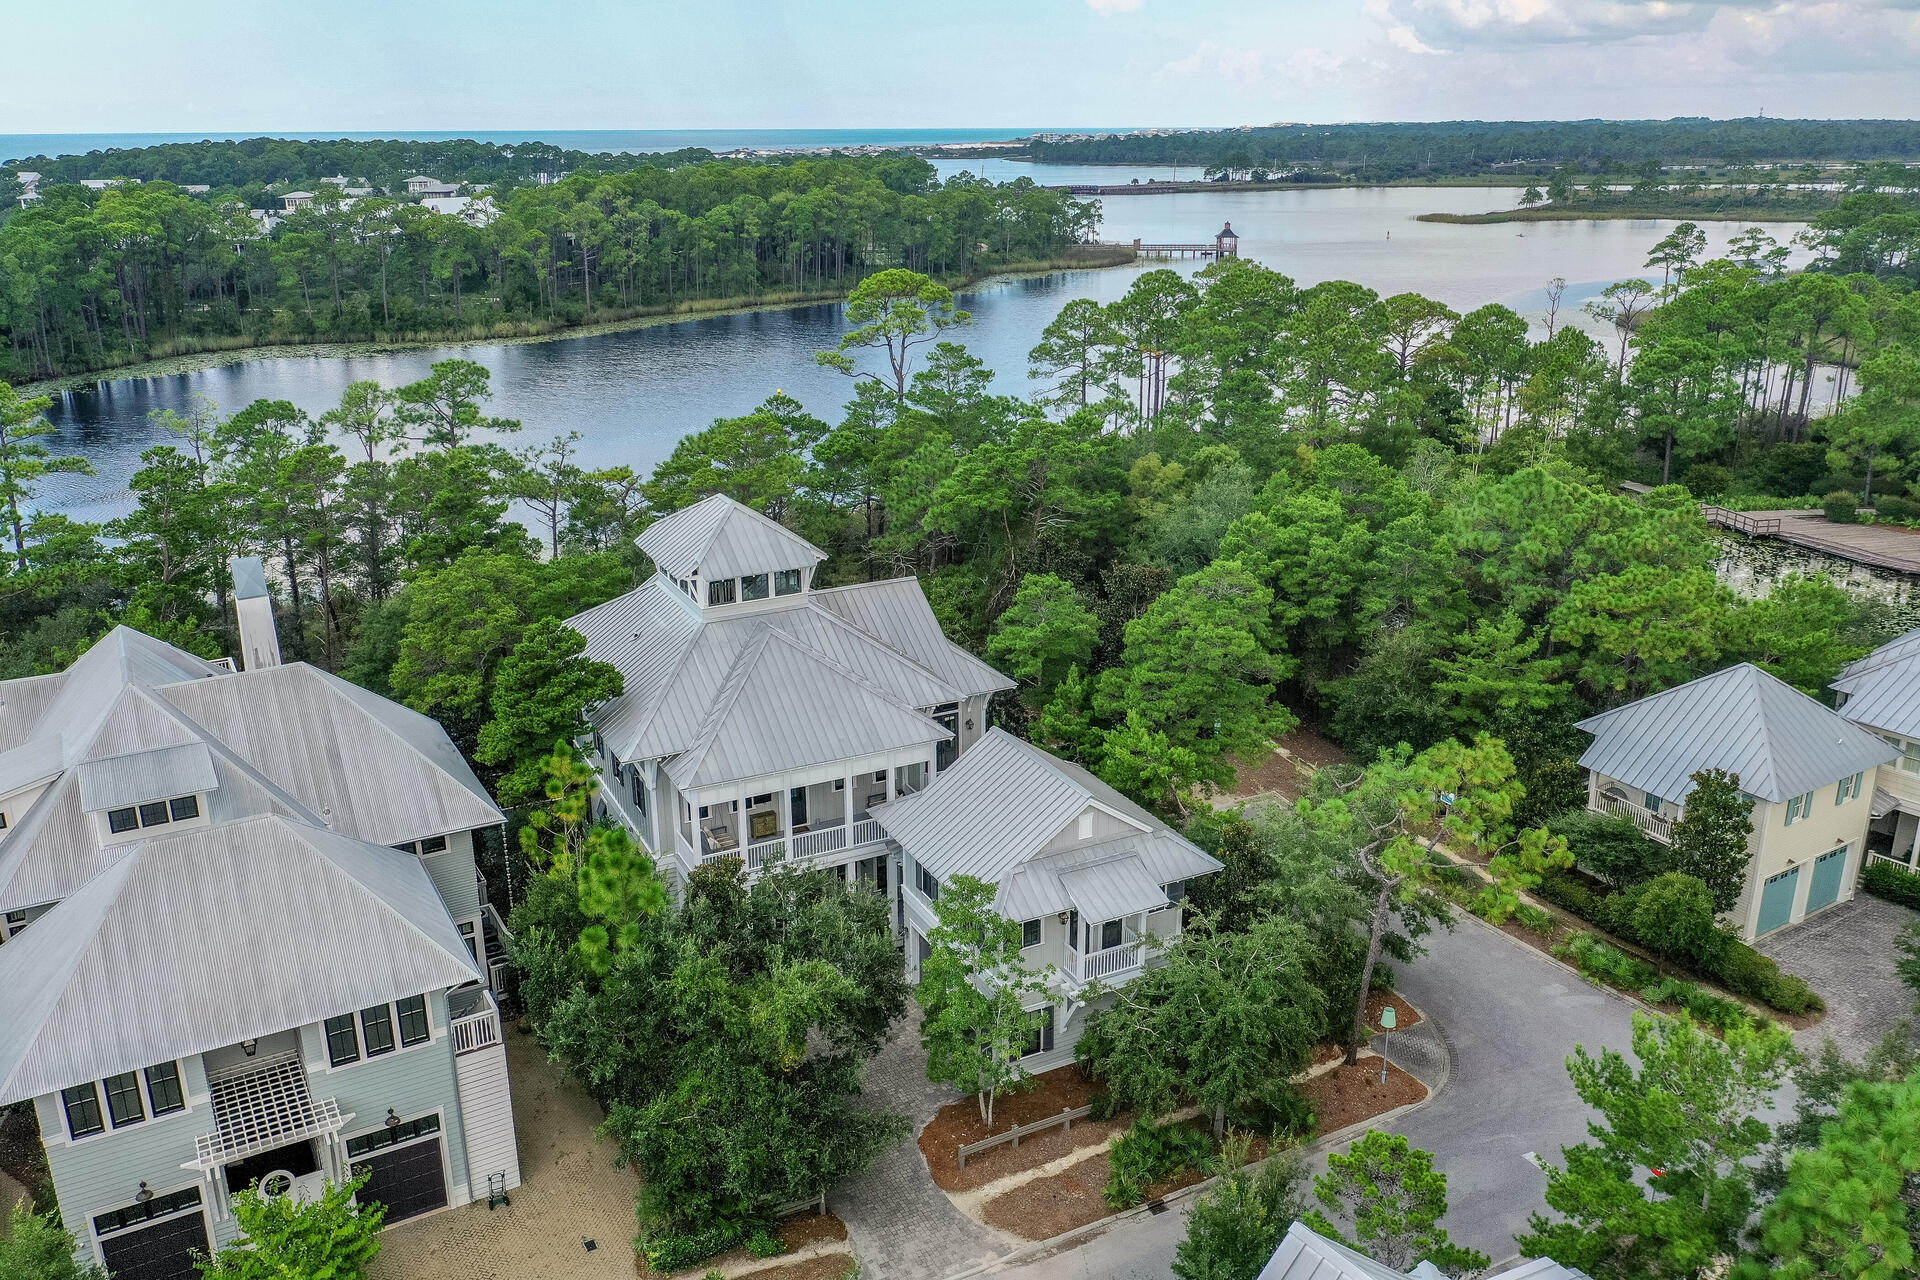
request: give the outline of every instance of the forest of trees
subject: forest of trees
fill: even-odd
[[[1469,121],[1316,125],[1305,124],[1154,135],[1133,134],[1078,141],[1028,143],[1030,158],[1049,163],[1130,163],[1208,166],[1240,151],[1258,165],[1277,173],[1297,168],[1336,168],[1372,181],[1414,176],[1484,174],[1523,161],[1544,171],[1568,162],[1587,173],[1653,161],[1657,163],[1920,160],[1920,122],[1891,120],[1811,120],[1678,118],[1664,121]]]
[[[436,333],[501,333],[613,318],[693,300],[833,295],[874,270],[897,266],[962,279],[1010,262],[1048,260],[1092,234],[1099,206],[1023,182],[999,186],[962,177],[937,185],[932,166],[909,155],[767,164],[711,160],[672,168],[649,165],[503,192],[485,225],[390,196],[345,197],[335,185],[317,183],[314,202],[265,232],[249,210],[280,204],[258,185],[194,196],[163,180],[96,191],[80,185],[41,185],[40,199],[0,222],[0,376],[19,381],[99,368],[185,351],[271,342],[356,340]]]

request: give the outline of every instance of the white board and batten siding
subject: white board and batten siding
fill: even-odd
[[[488,1180],[491,1175],[504,1174],[506,1190],[518,1187],[521,1182],[506,1059],[503,1044],[497,1043],[456,1056],[456,1069],[460,1107],[466,1130],[466,1169],[470,1198],[484,1200],[489,1193]]]

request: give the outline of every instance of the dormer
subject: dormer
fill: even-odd
[[[718,616],[786,603],[811,591],[813,571],[826,553],[779,523],[724,495],[715,495],[658,520],[639,536],[638,543],[665,577],[697,608],[709,616]]]
[[[190,742],[82,761],[76,768],[82,812],[97,816],[102,843],[123,842],[155,828],[176,830],[181,826],[206,824],[209,794],[219,787],[210,752],[203,742]]]

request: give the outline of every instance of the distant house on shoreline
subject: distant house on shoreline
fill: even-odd
[[[425,175],[416,175],[405,180],[408,194],[419,197],[440,198],[456,196],[458,189],[457,184],[449,184]]]

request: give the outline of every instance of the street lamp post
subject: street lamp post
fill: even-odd
[[[1386,1084],[1391,1032],[1397,1024],[1397,1016],[1395,1008],[1389,1002],[1381,1014],[1381,1025],[1385,1033],[1383,1042],[1381,1084]]]

